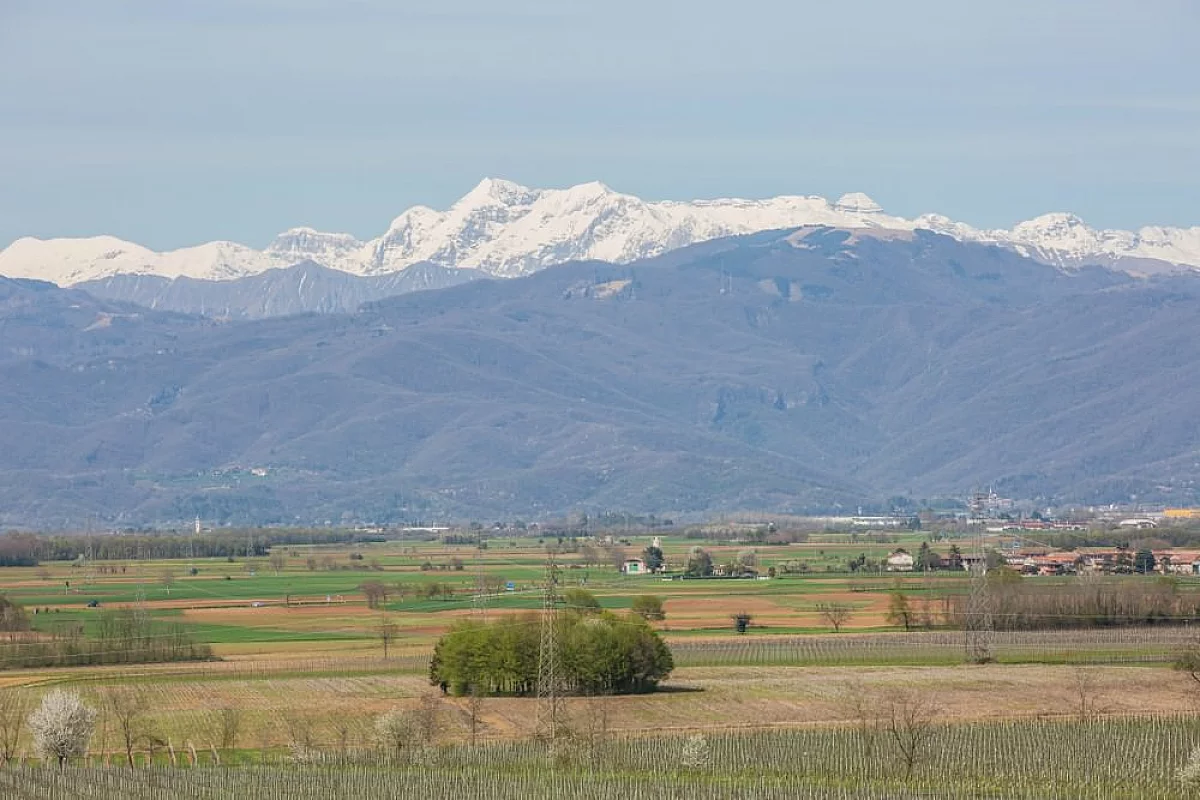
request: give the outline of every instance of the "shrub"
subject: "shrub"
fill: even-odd
[[[654,595],[641,595],[634,598],[632,602],[632,611],[645,619],[660,621],[666,618],[662,598]]]

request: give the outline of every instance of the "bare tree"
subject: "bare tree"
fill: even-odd
[[[611,545],[605,548],[607,558],[609,562],[615,569],[619,571],[623,568],[624,564],[627,559],[627,552],[624,547],[617,545]]]
[[[738,553],[737,560],[737,565],[743,570],[757,570],[759,563],[759,556],[757,550],[751,548],[742,550]]]
[[[146,734],[143,738],[145,744],[147,755],[146,765],[147,770],[153,766],[156,753],[169,747],[169,743],[165,738],[154,732]]]
[[[1099,704],[1098,697],[1100,693],[1099,678],[1094,670],[1083,668],[1076,668],[1073,673],[1071,681],[1071,688],[1076,707],[1076,712],[1080,721],[1090,721],[1097,718],[1104,713],[1105,709]]]
[[[348,763],[350,747],[351,722],[347,717],[339,715],[332,722],[336,735],[338,748],[337,753],[338,762],[343,764]]]
[[[18,743],[22,726],[28,711],[29,703],[25,696],[11,688],[0,693],[0,764],[7,764],[16,757]]]
[[[293,761],[303,763],[317,760],[320,755],[315,743],[313,730],[314,726],[314,718],[309,713],[301,712],[283,714],[283,721],[288,734],[289,744]]]
[[[602,695],[590,694],[586,700],[585,709],[586,715],[582,731],[588,759],[593,768],[598,767],[602,761],[603,749],[609,736],[609,705],[606,697]]]
[[[61,690],[54,690],[44,696],[40,705],[30,715],[27,723],[33,735],[35,749],[44,757],[56,759],[61,771],[68,759],[85,753],[95,726],[96,711],[84,703],[78,694]]]
[[[160,582],[164,588],[168,597],[170,595],[171,588],[175,580],[175,575],[173,571],[169,569],[166,569],[160,575]]]
[[[143,694],[135,689],[120,687],[114,687],[107,690],[104,695],[104,705],[113,720],[130,768],[134,769],[134,751],[140,739],[147,735],[146,713],[148,709],[148,705]]]
[[[861,678],[855,677],[847,681],[840,692],[839,698],[858,733],[863,747],[863,759],[870,762],[874,754],[883,725],[878,701],[867,688]]]
[[[897,749],[905,771],[905,780],[910,779],[916,764],[924,758],[933,734],[932,725],[938,710],[916,691],[898,690],[891,695],[888,702],[888,716],[885,723],[885,727]]]
[[[390,643],[395,639],[399,631],[398,625],[385,615],[380,618],[377,628],[377,634],[382,644],[383,650],[383,657],[386,661],[388,657]]]
[[[242,714],[241,709],[234,707],[224,707],[219,710],[218,715],[220,748],[226,752],[235,749],[242,724]]]
[[[470,737],[470,743],[472,747],[477,745],[478,732],[481,724],[484,696],[477,685],[472,684],[466,700],[466,708]]]
[[[368,608],[374,609],[387,602],[388,592],[388,587],[380,581],[372,580],[361,584],[359,588],[365,596]]]
[[[578,553],[580,562],[586,567],[591,567],[597,565],[601,559],[597,547],[589,542],[585,542],[579,546]]]
[[[848,603],[832,602],[833,603],[819,603],[816,607],[821,619],[833,628],[835,633],[840,631],[841,626],[847,622],[853,613],[852,607]]]
[[[420,697],[417,706],[413,713],[413,718],[415,725],[415,732],[421,743],[428,747],[434,745],[437,740],[441,724],[440,713],[440,700],[433,694],[425,694]]]
[[[268,561],[276,576],[283,570],[286,564],[286,558],[283,552],[271,552]]]
[[[886,618],[888,622],[894,625],[903,625],[906,631],[910,631],[915,618],[915,614],[906,596],[901,590],[898,582],[896,587],[889,594],[889,604]]]

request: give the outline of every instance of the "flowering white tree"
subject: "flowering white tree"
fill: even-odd
[[[701,733],[695,733],[686,738],[683,743],[680,762],[686,769],[703,769],[708,766],[710,759],[710,748],[707,738]]]
[[[1200,786],[1200,747],[1196,747],[1192,751],[1186,764],[1176,773],[1179,780],[1186,785],[1195,788]]]
[[[375,737],[380,747],[388,758],[402,760],[410,747],[414,744],[417,737],[416,725],[411,714],[397,708],[385,712],[375,719]]]
[[[84,703],[77,693],[56,690],[50,692],[43,697],[41,704],[28,718],[28,725],[32,733],[36,750],[45,758],[57,758],[61,770],[68,758],[85,753],[95,725],[96,711]]]

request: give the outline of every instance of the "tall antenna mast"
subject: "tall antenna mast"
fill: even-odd
[[[538,700],[536,733],[539,739],[548,742],[553,748],[557,742],[560,711],[560,681],[557,633],[557,596],[558,570],[553,551],[548,549],[541,622],[541,638],[539,651],[537,693]]]

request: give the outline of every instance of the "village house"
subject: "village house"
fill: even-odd
[[[1166,575],[1191,575],[1200,574],[1200,553],[1169,550],[1158,550],[1153,551],[1156,561],[1156,570]]]
[[[913,571],[915,562],[914,557],[903,548],[898,548],[887,557],[886,568],[888,571],[909,572]]]

